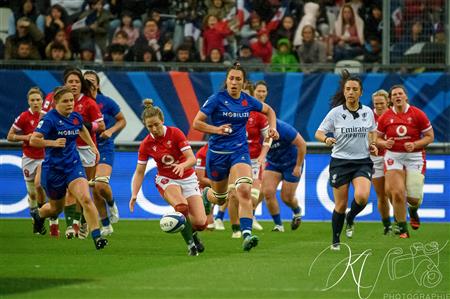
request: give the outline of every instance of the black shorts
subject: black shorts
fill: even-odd
[[[329,182],[332,187],[337,188],[343,185],[348,184],[356,177],[365,177],[371,180],[372,176],[373,163],[370,157],[362,159],[348,160],[350,159],[340,159],[332,157],[329,167]]]

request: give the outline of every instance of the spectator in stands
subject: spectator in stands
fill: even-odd
[[[118,30],[115,34],[113,38],[112,43],[111,45],[118,44],[122,46],[123,46],[124,50],[125,58],[124,56],[125,61],[134,61],[135,54],[134,53],[134,48],[129,47],[129,41],[128,43],[129,38],[128,33],[122,30]]]
[[[62,6],[56,4],[51,7],[49,13],[45,18],[45,38],[47,44],[51,42],[55,37],[58,32],[62,30],[65,30],[68,23],[68,18],[67,13]]]
[[[371,63],[381,63],[382,61],[382,50],[381,43],[380,39],[376,36],[370,36],[367,38],[367,42],[364,48],[364,62]]]
[[[314,27],[310,25],[303,26],[302,37],[302,43],[297,49],[297,54],[299,58],[301,67],[304,72],[313,72],[318,69],[314,67],[313,64],[322,63],[327,63],[326,48],[325,44],[320,41],[316,39],[316,31]]]
[[[119,27],[117,27],[114,34],[117,34],[117,32],[122,31],[126,32],[128,36],[128,46],[131,47],[134,45],[139,36],[139,29],[133,26],[132,12],[128,11],[123,11],[121,15],[121,22]]]
[[[120,64],[124,62],[125,60],[125,58],[126,46],[118,44],[113,44],[109,46],[107,55],[105,57],[104,61],[111,61],[115,63]]]
[[[51,5],[55,5],[57,4],[63,7],[69,16],[72,17],[80,13],[82,10],[83,4],[87,1],[85,0],[51,0]]]
[[[364,31],[364,35],[367,37],[375,37],[379,39],[380,41],[382,38],[382,29],[381,25],[382,19],[382,12],[381,8],[377,5],[372,5],[370,9],[370,13],[365,21]]]
[[[96,52],[95,45],[91,43],[87,43],[80,46],[80,60],[84,62],[94,62],[96,56]]]
[[[235,4],[235,1],[231,0],[205,0],[205,4],[207,8],[207,14],[214,15],[219,19],[224,19],[229,13]]]
[[[62,44],[57,42],[53,42],[50,47],[49,50],[49,56],[46,58],[52,61],[61,61],[68,60],[66,54],[66,49],[64,45]]]
[[[74,47],[74,50],[77,51],[78,45],[89,43],[97,44],[103,54],[106,50],[107,40],[107,34],[109,26],[110,14],[109,12],[103,9],[103,0],[88,0],[89,9],[81,13],[78,19],[80,21],[86,18],[86,20],[92,20],[93,22],[83,27],[73,31],[72,32],[71,42]]]
[[[272,32],[271,35],[271,42],[273,45],[277,44],[277,41],[282,38],[287,38],[292,43],[294,38],[295,32],[295,21],[292,15],[287,15],[282,18],[281,24],[277,30]]]
[[[3,60],[4,59],[5,51],[5,46],[2,39],[0,37],[0,60]]]
[[[251,43],[255,41],[258,37],[258,32],[259,32],[263,29],[265,25],[262,21],[260,17],[256,12],[252,12],[248,22],[248,24],[246,24],[241,28],[240,35],[242,39],[242,42],[247,43]]]
[[[303,27],[307,25],[310,25],[316,28],[317,17],[319,12],[320,7],[319,4],[313,2],[309,2],[304,5],[304,15],[301,20],[296,30],[293,43],[296,48],[302,44],[302,35]]]
[[[135,61],[140,62],[151,62],[156,61],[155,55],[153,50],[150,46],[146,46],[141,48],[140,48],[138,52],[135,52]]]
[[[192,72],[195,70],[191,67],[188,67],[184,64],[189,64],[193,62],[190,50],[190,46],[182,44],[177,48],[176,52],[174,62],[177,62],[177,65],[176,70],[186,72]]]
[[[190,36],[185,36],[182,41],[182,45],[183,44],[189,47],[192,59],[192,61],[196,62],[200,62],[201,61],[199,52],[196,47],[196,43],[195,42],[194,37]]]
[[[336,22],[335,21],[334,44],[334,51],[333,58],[335,62],[347,59],[353,59],[357,56],[363,54],[364,36],[364,21],[356,14],[355,14],[351,5],[345,4],[341,9]]]
[[[162,56],[161,52],[163,43],[162,39],[158,25],[156,21],[152,19],[148,19],[145,23],[144,27],[143,32],[136,41],[135,46],[135,52],[141,52],[143,48],[147,46],[151,47],[155,55],[154,57],[154,61],[162,61]]]
[[[14,59],[21,60],[39,60],[41,56],[33,56],[32,53],[32,42],[29,40],[20,40],[18,44],[17,51],[13,57]]]
[[[286,38],[280,38],[277,43],[277,51],[272,57],[272,62],[271,60],[272,67],[272,71],[277,72],[294,72],[298,71],[298,62],[295,55],[292,53],[292,49],[291,42]]]
[[[51,56],[51,48],[54,43],[62,44],[63,45],[65,49],[64,54],[65,55],[63,60],[70,60],[72,56],[72,52],[69,46],[69,43],[66,37],[66,35],[65,31],[61,29],[61,30],[58,31],[54,37],[54,39],[49,43],[47,45],[45,49],[45,55],[49,60]]]
[[[20,18],[25,17],[36,26],[39,31],[44,32],[44,17],[38,13],[37,9],[36,9],[34,1],[30,0],[21,0],[21,4],[15,12],[14,10],[8,21],[8,36],[16,35],[16,26],[17,22]]]
[[[223,55],[221,53],[219,49],[214,48],[214,49],[211,50],[209,55],[205,61],[211,64],[215,64],[215,66],[213,67],[208,67],[207,71],[224,71],[225,68]]]
[[[258,38],[256,42],[251,43],[250,46],[252,50],[254,56],[259,57],[261,58],[264,63],[269,63],[271,62],[272,54],[272,45],[269,39],[269,34],[267,30],[263,29],[258,33]]]
[[[24,41],[32,42],[31,43],[30,55],[37,60],[41,58],[40,52],[44,45],[44,35],[36,26],[31,20],[26,17],[23,17],[17,20],[17,29],[16,34],[11,36],[7,37],[5,45],[5,60],[15,59],[18,51],[19,42]]]
[[[423,33],[423,23],[418,19],[412,22],[411,29],[403,35],[399,42],[395,43],[392,48],[391,55],[391,62],[406,62],[405,53],[414,45],[421,42],[425,42],[430,41],[430,37]]]
[[[163,46],[162,52],[161,53],[163,62],[171,62],[175,60],[176,58],[176,51],[174,47],[174,44],[172,39],[167,39],[169,40],[166,40]]]
[[[247,44],[243,43],[245,44],[241,45],[239,53],[239,61],[241,64],[241,65],[245,66],[249,64],[259,64],[263,63],[262,59],[259,57],[255,57],[253,54],[251,47]]]
[[[207,15],[204,20],[203,25],[203,29],[201,47],[201,51],[200,56],[202,61],[205,61],[211,50],[211,49],[216,48],[220,50],[223,56],[225,52],[224,38],[228,36],[233,34],[233,32],[225,21],[219,21],[217,17],[213,15]]]

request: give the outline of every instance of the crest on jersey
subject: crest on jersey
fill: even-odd
[[[34,125],[35,121],[33,120],[31,120],[30,123],[32,126]]]
[[[393,123],[394,121],[395,120],[391,118],[390,121],[390,123]]]
[[[229,103],[229,102],[225,100],[224,103],[226,105],[230,104]]]
[[[154,146],[152,147],[153,151],[156,151],[157,148],[158,147]]]
[[[247,100],[244,99],[241,104],[243,104],[241,105],[245,107],[249,105],[248,104]]]
[[[167,144],[169,148],[172,147],[171,142],[171,140],[170,140],[166,142],[168,143]]]
[[[79,120],[76,118],[74,118],[72,122],[73,122],[74,125],[79,125]]]
[[[410,125],[412,123],[412,119],[413,118],[409,117],[408,116],[407,121]]]
[[[61,120],[59,120],[58,124],[61,125],[63,125],[63,121]]]
[[[344,120],[346,119],[346,116],[347,115],[343,114],[341,115]]]
[[[399,125],[398,127],[397,125],[396,132],[399,137],[402,137],[406,135],[407,134],[407,130],[406,126],[402,125]]]
[[[78,106],[78,110],[81,111],[83,107],[83,105],[82,104],[78,104],[80,105],[76,105]]]

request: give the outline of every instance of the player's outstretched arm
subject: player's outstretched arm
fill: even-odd
[[[137,166],[135,172],[133,176],[132,187],[132,193],[131,198],[129,202],[129,208],[132,213],[134,211],[134,207],[137,197],[139,190],[141,189],[145,174],[146,164],[137,164]]]
[[[25,141],[29,141],[31,137],[31,134],[24,135],[20,134],[17,133],[21,132],[17,130],[12,126],[9,131],[7,136],[7,140],[10,142],[16,142]]]

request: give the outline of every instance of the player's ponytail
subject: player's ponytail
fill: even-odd
[[[164,116],[162,111],[159,107],[155,106],[154,105],[153,100],[149,98],[147,98],[142,101],[142,102],[144,106],[144,110],[142,113],[141,117],[143,122],[145,123],[145,119],[148,118],[150,118],[156,116],[162,121],[164,121]]]

